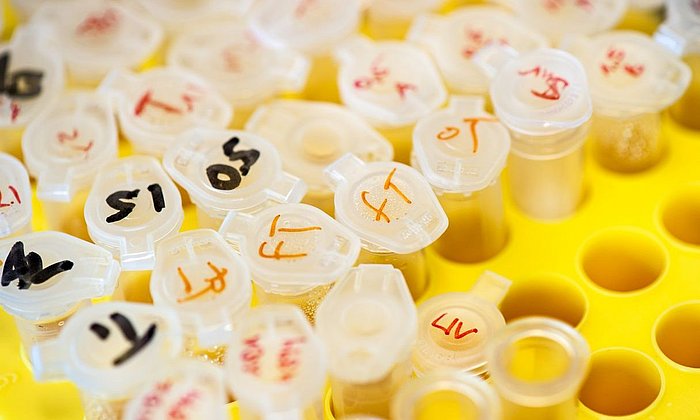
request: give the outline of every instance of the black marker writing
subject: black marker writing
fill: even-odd
[[[109,195],[106,199],[106,203],[112,208],[119,211],[106,218],[107,223],[112,223],[120,221],[129,216],[137,205],[135,203],[126,201],[124,200],[133,200],[139,195],[140,189],[130,190],[125,190],[117,191]],[[155,211],[159,213],[166,207],[164,196],[160,184],[155,183],[148,186],[147,188],[151,195]]]
[[[110,319],[117,325],[125,339],[132,344],[130,348],[112,361],[114,366],[119,366],[134,356],[146,347],[152,340],[157,330],[157,326],[155,323],[151,324],[143,335],[139,337],[130,320],[118,312],[110,314]],[[101,324],[97,323],[92,323],[89,329],[98,336],[102,340],[106,340],[110,334],[110,329]]]
[[[21,241],[17,241],[12,247],[5,261],[3,269],[0,283],[3,287],[7,287],[12,281],[17,280],[19,290],[28,289],[35,284],[42,284],[60,273],[71,270],[75,264],[71,261],[65,260],[50,265],[44,269],[41,256],[34,252],[25,255],[24,245]]]
[[[260,156],[260,152],[256,149],[242,150],[236,151],[235,148],[240,142],[239,137],[233,137],[223,144],[224,155],[228,157],[231,162],[239,160],[243,163],[239,169],[223,164],[214,164],[209,166],[206,170],[207,176],[212,186],[217,189],[222,190],[232,190],[238,187],[242,180],[241,175],[246,177],[252,166],[256,163]],[[221,179],[221,175],[225,175],[226,179]]]
[[[8,69],[10,65],[10,52],[5,52],[0,55],[0,92],[4,93],[11,98],[32,98],[40,94],[42,90],[43,71],[25,69],[12,72],[8,75]]]

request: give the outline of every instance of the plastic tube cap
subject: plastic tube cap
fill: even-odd
[[[590,119],[592,112],[591,100],[586,75],[582,65],[575,57],[564,51],[553,49],[538,49],[505,61],[496,74],[491,84],[490,93],[496,113],[502,123],[512,130],[531,135],[547,135],[578,127]],[[479,54],[489,55],[491,49],[500,47],[485,47]]]
[[[364,161],[390,161],[393,157],[393,148],[388,141],[363,120],[344,107],[329,103],[297,100],[278,100],[259,107],[247,122],[245,129],[269,140],[284,158],[283,165],[286,171],[304,180],[311,191],[331,191],[322,170],[345,153],[353,153]]]
[[[89,188],[99,170],[108,162],[117,158],[118,148],[118,135],[111,104],[107,97],[101,94],[81,92],[68,95],[41,116],[30,123],[24,132],[22,140],[22,147],[25,163],[31,173],[37,180],[37,195],[41,200],[69,202],[77,192]]]
[[[499,176],[506,163],[510,148],[510,135],[505,127],[492,115],[485,112],[483,99],[479,97],[466,97],[452,96],[448,107],[424,117],[417,123],[413,133],[413,153],[415,157],[415,166],[419,169],[434,188],[445,191],[467,193],[482,190],[494,182]]]
[[[26,170],[22,163],[13,156],[0,152],[0,192],[4,197],[0,196],[0,238],[9,236],[25,227],[31,223],[32,215],[32,199],[31,188],[28,175]]]
[[[84,213],[89,235],[93,241],[109,250],[120,260],[123,271],[151,270],[155,263],[155,245],[162,239],[176,234],[179,230],[184,218],[180,194],[157,160],[151,157],[139,156],[133,156],[120,159],[104,166],[98,174],[86,201]]]
[[[488,272],[482,275],[470,293],[456,292],[438,295],[420,304],[418,308],[418,339],[413,351],[413,366],[419,376],[442,369],[456,370],[478,375],[483,375],[487,370],[484,350],[486,345],[497,332],[505,326],[505,319],[497,307],[510,285],[509,281],[493,273]]]
[[[166,169],[172,178],[186,190],[195,204],[212,217],[223,219],[231,211],[254,213],[273,204],[299,202],[306,192],[306,186],[300,179],[282,171],[281,157],[273,145],[265,139],[245,131],[207,129],[200,128],[186,131],[167,151],[163,160]]]
[[[213,128],[225,128],[231,119],[233,112],[231,107],[219,93],[200,77],[185,70],[171,67],[160,67],[138,74],[123,70],[114,70],[108,74],[101,84],[99,90],[108,94],[113,98],[121,129],[126,138],[131,142],[137,152],[160,156],[170,147],[177,136],[194,127]]]
[[[331,47],[346,38],[355,31],[359,23],[360,15],[360,5],[358,0],[318,0],[312,1],[304,0],[296,1],[258,0],[251,9],[249,16],[252,30],[262,39],[269,44],[284,48],[302,51],[307,54],[316,55],[328,52]]]
[[[225,17],[243,16],[250,8],[252,0],[229,0],[225,1],[215,0],[137,0],[138,4],[152,16],[163,24],[170,31],[179,31],[184,26],[190,23]]]
[[[26,25],[16,29],[10,42],[0,47],[0,66],[8,77],[19,72],[28,73],[30,77],[20,77],[18,81],[24,85],[18,85],[13,89],[6,88],[4,92],[0,92],[0,129],[7,128],[22,128],[53,105],[58,99],[64,88],[65,80],[63,64],[60,53],[46,43],[46,28],[35,25]]]
[[[310,325],[299,308],[291,305],[264,305],[253,309],[249,315],[236,326],[234,339],[230,344],[225,366],[231,392],[237,397],[241,407],[251,409],[265,418],[269,415],[278,416],[272,418],[291,418],[289,412],[295,412],[301,418],[301,412],[309,405],[322,398],[322,393],[326,378],[326,359],[323,346],[312,330]]]
[[[182,420],[197,420],[201,419],[216,420],[225,420],[229,418],[226,408],[227,399],[225,390],[223,372],[218,368],[206,362],[195,360],[178,360],[169,372],[143,387],[137,396],[131,399],[124,411],[123,420],[163,420],[175,418]]]
[[[299,91],[305,86],[310,65],[308,59],[299,53],[290,49],[278,48],[263,43],[241,19],[199,25],[177,36],[168,50],[167,63],[172,66],[184,68],[203,76],[230,102],[236,107],[240,106],[251,107],[278,94]]]
[[[158,23],[126,7],[121,2],[104,0],[92,1],[77,0],[73,1],[45,2],[33,15],[30,22],[48,28],[46,41],[56,46],[63,56],[72,79],[78,83],[98,83],[112,68],[128,68],[135,69],[153,54],[163,39],[163,32]]]
[[[700,7],[695,0],[666,0],[665,6],[666,14],[666,20],[659,27],[654,35],[656,41],[672,51],[677,55],[694,54],[700,53]]]
[[[60,232],[44,231],[29,234],[0,242],[0,262],[3,268],[3,282],[0,286],[0,304],[9,314],[31,321],[38,321],[43,319],[60,317],[82,302],[87,300],[109,296],[113,293],[120,271],[119,264],[107,250],[93,244]],[[55,264],[59,264],[61,270],[44,282],[32,283],[44,273],[48,273]],[[26,279],[33,271],[35,275]],[[13,271],[18,275],[12,276]]]
[[[691,72],[688,66],[670,52],[644,34],[630,31],[613,31],[587,38],[581,37],[569,40],[566,47],[571,52],[578,57],[586,70],[590,86],[593,103],[596,111],[607,115],[611,114],[632,115],[649,112],[659,112],[674,103],[685,91],[690,81]]]
[[[543,317],[529,317],[513,321],[500,331],[487,343],[486,355],[493,384],[503,399],[525,407],[544,407],[553,406],[575,397],[588,371],[590,349],[586,341],[579,332],[564,322],[555,319]],[[518,376],[517,371],[544,376],[535,380],[527,380]],[[545,356],[550,353],[550,357]]]
[[[244,259],[233,251],[217,232],[207,229],[200,229],[183,232],[159,242],[156,248],[156,264],[151,275],[150,289],[154,304],[170,308],[178,312],[188,335],[199,337],[199,344],[206,346],[226,343],[232,327],[233,321],[247,311],[250,304],[252,293],[250,272]]]
[[[57,339],[45,341],[32,347],[31,354],[34,376],[39,381],[67,378],[73,382],[83,391],[104,399],[115,400],[130,398],[142,384],[156,377],[166,370],[171,369],[181,352],[183,339],[178,320],[174,312],[151,305],[120,302],[107,302],[80,310],[65,325]]]
[[[435,110],[445,102],[447,95],[440,76],[429,55],[417,47],[406,42],[389,41],[373,42],[369,38],[357,36],[339,46],[334,53],[340,64],[338,75],[338,86],[343,103],[353,111],[364,117],[374,126],[395,127],[413,124],[419,118]]]
[[[293,295],[302,293],[314,287],[333,283],[346,274],[356,261],[360,250],[360,240],[352,231],[315,207],[304,204],[285,204],[272,207],[252,216],[239,213],[230,213],[219,230],[224,238],[236,247],[250,265],[254,281],[267,291]]]
[[[352,154],[347,154],[326,168],[325,174],[335,191],[335,216],[338,221],[347,226],[361,238],[364,246],[377,251],[386,251],[402,254],[408,254],[423,249],[440,237],[447,227],[448,219],[429,184],[419,172],[409,166],[395,162],[379,162],[365,163]]]
[[[378,381],[388,375],[394,366],[407,359],[415,342],[417,326],[415,306],[403,276],[400,271],[389,265],[370,264],[360,265],[352,270],[336,284],[320,305],[316,318],[316,331],[324,343],[329,355],[329,373],[337,379],[357,384],[364,384]]]
[[[458,414],[448,410],[449,414],[465,416],[460,418],[469,418],[482,420],[502,418],[501,403],[496,393],[491,386],[479,378],[462,372],[454,371],[442,371],[431,373],[423,377],[416,378],[406,382],[398,391],[392,400],[391,410],[392,418],[403,419],[416,419],[423,418],[421,411],[425,409],[429,410],[433,403],[437,409],[444,410],[446,406],[458,406],[461,410]]]
[[[627,0],[554,0],[550,1],[536,0],[495,0],[513,9],[518,17],[532,28],[546,35],[552,41],[556,42],[563,36],[569,34],[582,34],[586,35],[604,31],[613,27],[623,16],[627,7]]]
[[[450,91],[459,94],[488,94],[490,79],[477,64],[472,61],[472,57],[483,47],[489,45],[509,45],[520,53],[548,46],[546,38],[523,24],[511,14],[497,7],[483,6],[472,6],[458,9],[447,15],[430,14],[417,16],[407,36],[408,40],[429,50],[442,74]]]

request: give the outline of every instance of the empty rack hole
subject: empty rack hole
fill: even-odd
[[[620,348],[599,350],[592,355],[590,372],[584,383],[579,395],[580,402],[591,410],[599,414],[609,416],[622,416],[636,414],[650,407],[657,399],[661,393],[663,382],[660,369],[651,358],[644,354],[635,350]]]
[[[661,212],[661,222],[666,231],[672,236],[678,240],[684,243],[695,246],[700,246],[700,184],[694,184],[679,191],[670,196],[662,205]]]
[[[513,283],[500,306],[501,311],[508,323],[519,318],[530,316],[544,316],[558,319],[575,327],[581,322],[587,311],[587,301],[581,289],[571,281],[563,277],[552,274],[546,274],[537,277]]]
[[[580,255],[581,268],[585,274],[592,282],[605,289],[618,292],[629,292],[644,288],[655,282],[665,270],[667,265],[667,258],[664,249],[658,241],[640,229],[615,228],[599,233],[586,242]]]
[[[664,355],[673,361],[683,366],[691,368],[700,368],[700,337],[697,333],[700,329],[700,301],[694,301],[685,303],[671,308],[662,314],[658,320],[656,325],[654,334],[657,346]]]

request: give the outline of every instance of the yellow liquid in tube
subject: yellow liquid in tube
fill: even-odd
[[[671,114],[674,119],[681,124],[691,129],[700,130],[700,53],[684,56],[684,62],[690,66],[692,77],[689,85],[684,95],[678,100],[676,104],[671,107]]]
[[[620,172],[631,172],[640,171],[651,167],[661,159],[665,150],[665,142],[661,132],[661,119],[659,113],[647,113],[628,117],[619,118],[596,114],[593,119],[592,130],[594,154],[599,163],[609,169]]]
[[[395,365],[387,375],[375,382],[370,383],[354,384],[331,378],[332,400],[335,417],[340,417],[355,414],[361,414],[378,416],[384,418],[389,418],[390,404],[395,393],[404,382],[410,378],[412,368],[410,358]]]
[[[286,295],[278,293],[272,293],[265,290],[255,282],[253,282],[253,288],[258,304],[265,304],[282,303],[291,304],[299,307],[312,325],[315,323],[316,312],[321,302],[330,290],[334,283],[314,287],[311,289],[296,295]]]
[[[415,301],[424,293],[427,287],[428,279],[428,273],[425,254],[423,250],[407,254],[398,254],[390,252],[373,252],[362,248],[356,264],[390,264],[402,272],[413,299]]]
[[[472,263],[484,261],[498,254],[505,247],[507,240],[507,230],[503,205],[502,193],[499,181],[484,189],[470,194],[450,193],[439,194],[438,199],[448,217],[450,223],[445,233],[435,241],[435,248],[440,255],[452,261],[463,263]]]

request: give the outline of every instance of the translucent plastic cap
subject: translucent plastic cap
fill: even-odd
[[[0,90],[0,128],[14,128],[23,127],[48,108],[57,100],[65,85],[63,64],[60,54],[45,43],[46,29],[35,25],[20,26],[13,32],[13,36],[9,43],[0,46],[0,68],[6,76],[4,88]]]
[[[290,49],[272,47],[264,43],[248,28],[243,20],[230,20],[219,23],[202,25],[187,31],[177,37],[168,50],[167,64],[185,68],[203,76],[216,87],[225,98],[236,106],[253,106],[280,93],[288,91],[298,91],[304,88],[309,68],[309,62],[302,54]]]
[[[175,313],[167,309],[143,304],[119,302],[108,302],[81,309],[66,323],[57,339],[45,341],[32,347],[31,354],[34,376],[38,381],[68,379],[85,392],[106,399],[124,399],[134,394],[142,384],[159,375],[167,369],[172,369],[174,360],[179,356],[182,348],[182,334]]]
[[[547,46],[547,41],[543,36],[524,25],[511,14],[497,7],[481,6],[475,6],[458,9],[448,15],[423,15],[416,17],[406,39],[428,49],[435,60],[451,92],[466,94],[488,94],[490,80],[480,67],[471,58],[483,47],[489,45],[509,45],[520,53]]]
[[[587,38],[581,37],[569,40],[566,48],[579,58],[586,69],[590,85],[593,102],[596,112],[623,114],[627,115],[648,112],[659,112],[672,104],[683,94],[689,83],[691,75],[689,67],[678,58],[644,34],[631,31],[613,31]]]
[[[142,388],[139,394],[131,399],[124,411],[123,420],[199,420],[203,419],[212,420],[225,420],[229,418],[227,413],[226,406],[227,399],[224,384],[223,372],[218,368],[204,361],[182,359],[176,362],[168,372]]]
[[[592,108],[586,74],[580,62],[569,53],[554,49],[538,49],[505,61],[493,78],[490,90],[491,98],[497,115],[503,124],[512,130],[532,135],[543,135],[552,134],[580,126],[590,119]],[[494,46],[481,49],[486,61],[495,58],[500,52],[492,55]]]
[[[269,292],[300,293],[313,287],[334,282],[346,274],[356,261],[360,251],[360,241],[354,233],[317,208],[304,204],[285,204],[272,207],[252,216],[234,212],[228,216],[221,227],[220,231],[226,240],[234,244],[250,265],[254,280]]]
[[[312,330],[310,325],[299,308],[291,305],[264,305],[253,309],[249,315],[237,325],[234,333],[235,337],[229,348],[225,366],[232,393],[236,395],[241,407],[254,410],[258,413],[288,415],[280,418],[304,418],[299,412],[315,401],[321,398],[326,376],[326,357],[321,343]]]
[[[161,67],[137,74],[122,70],[115,70],[109,73],[99,88],[114,98],[122,132],[133,145],[136,151],[160,156],[169,148],[176,137],[191,128],[197,127],[220,128],[226,127],[232,117],[232,109],[222,96],[198,76],[185,70],[171,67]]]
[[[393,156],[393,149],[390,143],[363,120],[345,108],[331,103],[294,100],[278,100],[259,107],[246,124],[246,129],[271,141],[283,157],[283,164],[286,171],[304,180],[311,191],[326,191],[330,188],[323,174],[325,167],[346,153],[353,153],[364,161],[390,161]]]
[[[493,116],[484,111],[484,100],[479,97],[466,97],[452,96],[448,107],[422,118],[416,125],[413,132],[413,151],[415,158],[415,165],[423,174],[433,187],[446,191],[467,193],[482,190],[497,179],[506,162],[510,147],[510,136],[506,128]]]
[[[384,250],[400,254],[412,253],[430,245],[447,229],[448,219],[429,184],[415,169],[397,162],[381,162],[365,163],[352,154],[346,154],[327,168],[324,173],[335,188],[335,216],[338,221],[347,226],[361,238],[364,246],[377,251]]]
[[[317,312],[316,321],[316,331],[323,342],[329,354],[329,373],[336,378],[353,383],[369,383],[378,381],[387,375],[396,364],[406,360],[415,341],[416,335],[416,310],[402,273],[390,265],[373,265],[360,265],[353,269],[334,287],[321,304]]]
[[[700,53],[700,6],[696,0],[666,0],[665,4],[666,20],[659,27],[654,35],[655,40],[669,49],[678,55],[682,55],[691,53],[696,54]]]
[[[117,130],[110,102],[104,95],[93,93],[75,93],[65,97],[47,112],[29,124],[23,134],[22,145],[24,160],[31,173],[37,180],[37,196],[43,200],[68,202],[78,192],[89,187],[102,166],[117,157],[118,139]]]
[[[612,28],[622,17],[627,7],[627,0],[495,0],[499,3],[507,5],[515,11],[516,15],[534,29],[544,34],[554,41],[558,41],[563,35],[575,33],[580,34],[592,34]]]
[[[20,161],[10,155],[0,152],[0,238],[8,236],[20,230],[31,223],[32,213],[32,198],[29,177],[25,168]]]
[[[430,57],[419,48],[405,42],[390,41],[374,42],[367,38],[358,36],[340,45],[335,51],[336,57],[340,64],[338,76],[338,84],[342,101],[353,111],[363,116],[375,126],[400,126],[412,124],[419,118],[438,108],[446,100],[447,94],[440,77]]]
[[[216,231],[205,229],[183,232],[160,242],[156,248],[156,265],[151,275],[150,289],[154,304],[168,307],[176,310],[179,314],[187,333],[198,337],[199,343],[205,346],[223,343],[231,329],[232,322],[249,308],[252,293],[250,272],[243,258],[235,253]]]
[[[71,74],[71,78],[78,83],[98,83],[112,68],[135,68],[153,54],[163,38],[163,33],[157,22],[133,11],[116,1],[106,0],[90,1],[80,0],[72,1],[49,1],[44,3],[32,17],[31,23],[49,28],[47,41],[55,45],[62,54]]]
[[[486,354],[493,383],[502,398],[524,407],[543,407],[552,406],[575,397],[588,371],[590,352],[587,342],[574,328],[563,322],[551,318],[539,317],[528,317],[511,322],[487,343]]]
[[[281,157],[273,145],[263,138],[245,131],[229,130],[194,129],[185,133],[169,148],[164,157],[164,166],[172,178],[186,190],[194,203],[212,217],[222,219],[231,211],[256,212],[274,203],[300,202],[306,191],[306,185],[299,179],[282,171]]]
[[[426,413],[434,414],[444,410],[456,417],[446,417],[479,420],[501,419],[501,405],[498,396],[491,386],[479,378],[462,372],[450,371],[441,371],[408,381],[402,386],[392,400],[391,412],[392,418],[401,419],[420,419],[427,418]],[[448,407],[454,408],[460,412],[445,410]]]
[[[360,4],[358,0],[259,0],[254,5],[249,16],[252,28],[264,41],[276,46],[292,49],[315,55],[327,52],[331,47],[347,37],[356,30],[360,16]]]
[[[45,231],[25,235],[0,242],[0,265],[2,269],[2,283],[0,287],[0,304],[10,314],[27,320],[34,321],[61,316],[83,301],[112,295],[120,272],[119,265],[109,252],[100,247],[61,232]]]
[[[154,250],[157,242],[178,232],[184,217],[180,194],[157,160],[151,157],[134,156],[120,159],[102,167],[95,180],[86,202],[84,214],[89,234],[93,241],[109,250],[120,260],[123,271],[151,270],[155,262]]]
[[[480,278],[470,293],[457,292],[440,294],[420,304],[418,308],[418,339],[413,351],[413,362],[416,373],[421,376],[428,372],[443,369],[459,370],[482,376],[487,370],[484,351],[486,344],[505,324],[505,319],[497,307],[510,286],[510,281],[494,273],[486,272]]]
[[[183,25],[202,20],[243,15],[249,9],[250,5],[253,0],[226,0],[226,1],[214,0],[137,0],[139,4],[149,12],[154,17],[165,24],[169,30],[180,30]]]

